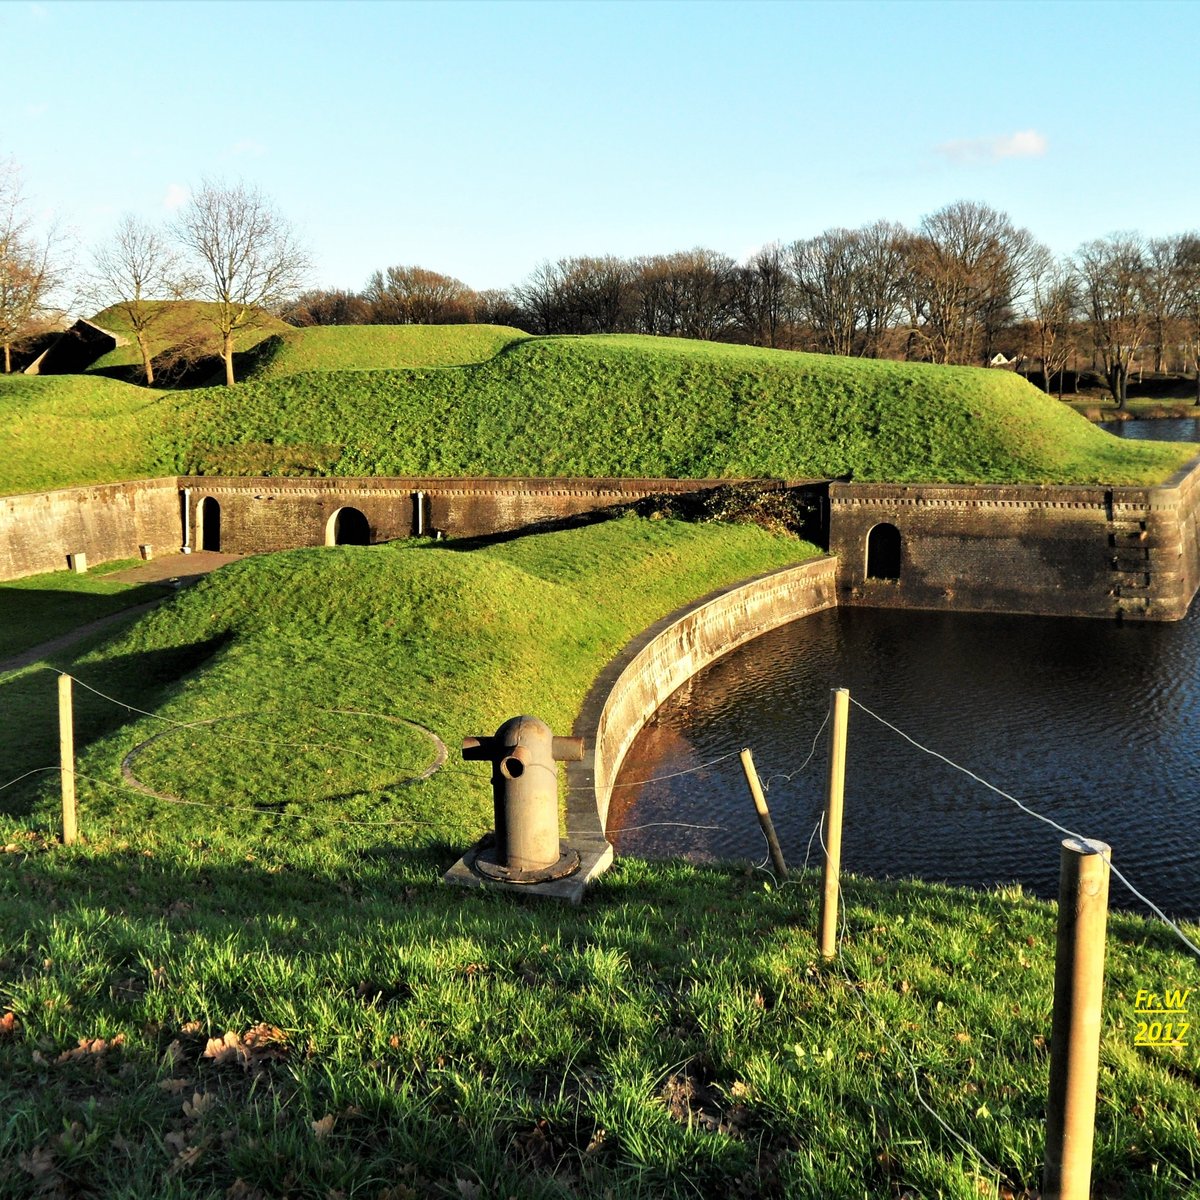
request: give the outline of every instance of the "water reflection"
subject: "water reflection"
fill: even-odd
[[[829,688],[846,685],[854,698],[919,741],[1071,828],[1111,843],[1116,864],[1170,913],[1200,917],[1200,624],[1195,606],[1184,622],[1125,626],[1099,621],[845,609],[823,613],[782,628],[721,659],[670,698],[627,756],[613,799],[609,829],[619,851],[646,856],[764,859],[766,853],[735,751],[752,746],[787,859],[800,863],[820,812],[824,787],[825,737],[806,771],[788,778],[804,762],[827,710]],[[1060,834],[904,740],[854,707],[851,712],[843,861],[847,870],[878,876],[915,876],[971,886],[1016,881],[1043,897],[1056,895]],[[698,766],[727,754],[733,756],[700,772],[637,787],[629,783]],[[1140,907],[1114,880],[1113,906]]]
[[[1200,441],[1200,418],[1158,418],[1100,422],[1098,427],[1113,435],[1133,440],[1145,440],[1195,442]]]

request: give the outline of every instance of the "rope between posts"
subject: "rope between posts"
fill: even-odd
[[[1075,839],[1103,858],[1113,875],[1125,886],[1128,891],[1153,911],[1162,922],[1172,929],[1181,942],[1200,960],[1200,948],[1154,902],[1150,900],[1112,863],[1110,854],[1103,846],[1033,809],[1014,796],[942,754],[926,746],[850,696],[850,703],[918,749],[965,775],[1016,806],[1024,812],[1060,832]]]

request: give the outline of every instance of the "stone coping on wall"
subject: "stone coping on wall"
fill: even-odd
[[[273,492],[281,494],[318,495],[341,492],[380,496],[419,491],[471,496],[501,493],[524,493],[549,496],[564,495],[627,495],[639,497],[647,493],[681,493],[747,482],[742,479],[682,479],[623,477],[439,477],[435,476],[403,477],[378,476],[374,477],[329,476],[313,477],[179,476],[177,486],[199,492]]]
[[[578,881],[578,892],[611,864],[613,852],[605,834],[611,793],[621,763],[634,739],[665,699],[693,675],[731,650],[779,626],[836,605],[836,557],[827,555],[728,586],[663,618],[638,635],[603,670],[586,697],[572,733],[584,738],[584,761],[567,765],[568,798],[566,823],[568,842],[593,865],[589,877]]]
[[[831,506],[882,504],[894,506],[1070,509],[1099,507],[1110,504],[1116,509],[1164,511],[1178,507],[1185,492],[1200,484],[1200,455],[1189,461],[1160,484],[1109,486],[1101,484],[982,484],[854,482],[833,482],[830,486]]]

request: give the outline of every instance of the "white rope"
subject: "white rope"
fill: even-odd
[[[1112,862],[1110,854],[1103,845],[1085,837],[1033,809],[1015,797],[940,753],[924,745],[859,702],[851,697],[852,704],[917,748],[965,775],[999,796],[1015,805],[1027,814],[1068,836],[1076,839],[1094,853],[1099,854],[1107,864],[1113,875],[1137,898],[1153,911],[1165,925],[1171,928],[1182,943],[1200,960],[1200,947],[1190,940],[1178,925],[1140,891],[1132,883]]]

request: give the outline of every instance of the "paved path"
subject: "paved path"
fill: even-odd
[[[188,555],[179,554],[163,556],[124,570],[108,574],[106,578],[136,584],[163,582],[176,582],[179,587],[187,586],[219,567],[242,556],[221,554],[213,552],[195,552]],[[29,648],[5,660],[0,661],[0,674],[21,669],[73,645],[107,628],[140,615],[158,606],[171,597],[165,596],[158,599],[136,605],[79,626],[68,632]]]

